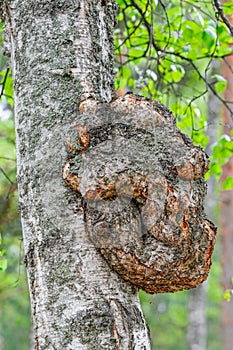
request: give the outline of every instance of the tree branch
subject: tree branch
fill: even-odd
[[[217,18],[218,17],[222,19],[222,20],[225,24],[229,30],[231,34],[232,38],[233,36],[233,27],[227,17],[224,13],[222,6],[222,5],[219,0],[213,0],[213,6],[215,7],[216,11]]]

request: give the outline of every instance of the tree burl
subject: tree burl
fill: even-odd
[[[206,279],[209,272],[216,233],[214,225],[205,217],[203,203],[206,193],[206,184],[203,177],[208,169],[208,160],[204,151],[199,147],[194,146],[189,138],[180,132],[175,123],[175,118],[166,107],[155,101],[151,101],[132,94],[127,94],[117,98],[108,104],[87,100],[80,102],[78,120],[68,136],[67,159],[63,169],[63,177],[65,184],[76,191],[82,204],[87,236],[106,260],[112,269],[127,281],[149,293],[172,292],[196,287]]]

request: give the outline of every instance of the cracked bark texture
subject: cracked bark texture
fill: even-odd
[[[71,125],[77,122],[77,106],[80,101],[90,97],[107,102],[113,98],[113,46],[112,33],[116,12],[115,1],[41,0],[9,0],[0,2],[6,33],[5,38],[9,40],[6,46],[11,52],[14,77],[15,99],[15,120],[16,130],[19,200],[25,248],[25,261],[28,275],[35,340],[35,350],[63,349],[72,350],[101,349],[150,349],[149,335],[141,310],[136,288],[127,283],[113,271],[97,252],[95,246],[87,239],[82,209],[78,204],[77,194],[64,186],[61,169],[66,160],[66,135],[70,134]]]
[[[112,268],[127,281],[149,293],[172,292],[196,287],[207,278],[211,264],[211,257],[214,245],[216,228],[205,216],[203,210],[203,202],[206,192],[206,185],[203,177],[208,169],[208,160],[204,151],[199,147],[195,147],[189,138],[182,134],[175,126],[175,120],[171,112],[164,106],[155,101],[150,101],[132,94],[127,94],[114,100],[109,104],[99,103],[82,105],[78,124],[74,126],[67,143],[68,147],[68,162],[64,165],[63,176],[65,183],[81,196],[81,205],[83,209],[87,235]]]

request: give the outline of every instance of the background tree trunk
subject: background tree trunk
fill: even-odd
[[[232,269],[233,263],[233,256],[232,252],[233,248],[233,223],[232,219],[233,207],[233,190],[221,191],[220,217],[221,237],[221,246],[222,268],[222,280],[223,290],[232,289],[232,281],[233,273]],[[227,87],[224,93],[224,98],[227,102],[228,106],[231,110],[231,114],[224,106],[223,110],[222,117],[224,127],[223,129],[223,133],[230,136],[230,131],[233,127],[232,115],[233,109],[232,110],[233,82],[233,73],[232,75],[233,60],[233,56],[227,56],[224,60],[221,67],[221,75],[227,80]],[[233,326],[233,301],[232,298],[230,302],[223,300],[222,308],[223,334],[223,349],[228,350],[232,349],[233,339],[233,334],[232,330]],[[233,176],[233,157],[231,157],[227,163],[223,165],[222,182],[229,176]],[[227,18],[231,27],[233,24],[232,16],[228,15]],[[224,0],[221,2],[224,3]]]
[[[207,293],[208,289],[208,280],[198,287],[198,288],[190,290],[189,294],[188,311],[188,316],[189,322],[187,340],[188,338],[188,350],[207,350],[207,344],[208,328],[206,311],[208,299]],[[208,116],[207,120],[208,122],[207,133],[209,140],[206,150],[207,154],[210,156],[212,152],[211,146],[215,143],[219,124],[220,105],[219,101],[214,94],[210,90],[209,94],[208,105]],[[216,184],[213,175],[208,181],[208,189],[205,204],[206,212],[209,218],[216,224],[216,218],[214,214],[216,206],[216,197],[215,188]],[[218,63],[213,61],[211,75],[218,71]]]
[[[190,291],[189,297],[188,310],[189,323],[188,332],[188,350],[206,350],[207,340],[207,327],[206,316],[205,314],[206,310],[205,306],[207,301],[206,288],[207,290],[207,282],[205,282],[197,288]]]
[[[94,246],[86,240],[82,210],[77,207],[77,196],[63,186],[61,171],[66,155],[65,139],[77,118],[77,102],[90,97],[105,101],[111,100],[113,96],[113,42],[112,33],[116,10],[114,1],[64,1],[52,2],[47,0],[19,1],[2,1],[4,25],[10,38],[14,77],[19,199],[25,246],[25,260],[28,274],[36,349],[150,349],[148,331],[141,310],[136,289],[132,287],[111,271],[106,262],[99,256]]]
[[[221,234],[221,245],[222,267],[222,280],[223,290],[232,289],[232,281],[233,273],[232,269],[233,263],[233,223],[232,219],[233,207],[233,190],[226,191],[222,191],[221,194],[220,220]],[[223,332],[223,350],[231,350],[233,342],[233,299],[229,302],[224,299],[222,306]],[[225,60],[221,68],[221,73],[227,81],[227,87],[224,93],[225,101],[232,101],[233,91],[233,77],[232,73],[233,57],[229,55]],[[233,126],[232,117],[225,107],[223,110],[224,135],[225,134],[230,136],[230,131]],[[233,176],[233,157],[231,157],[227,163],[223,165],[223,169],[222,182],[229,176]],[[232,109],[232,105],[228,104]]]

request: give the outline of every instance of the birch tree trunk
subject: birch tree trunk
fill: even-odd
[[[6,29],[7,49],[11,52],[14,77],[19,199],[25,246],[25,261],[28,273],[35,332],[35,344],[37,350],[48,349],[150,349],[149,334],[141,311],[136,288],[141,288],[150,293],[171,292],[196,287],[207,278],[210,267],[216,229],[203,213],[203,202],[206,191],[204,175],[208,168],[207,156],[200,147],[195,147],[190,140],[176,128],[174,116],[164,105],[130,94],[114,100],[113,63],[113,29],[116,13],[116,6],[113,0],[91,1],[10,0],[2,2],[2,16]]]
[[[142,314],[136,289],[125,282],[113,272],[99,255],[93,245],[85,239],[83,214],[76,206],[76,195],[68,192],[63,183],[61,173],[66,153],[66,135],[77,116],[77,102],[90,97],[109,102],[113,97],[113,30],[116,13],[115,1],[62,1],[36,0],[28,1],[14,0],[1,2],[3,18],[6,30],[5,39],[9,39],[5,46],[11,53],[14,78],[17,154],[18,169],[19,203],[24,234],[25,256],[31,297],[36,349],[76,349],[150,349],[148,331]]]

